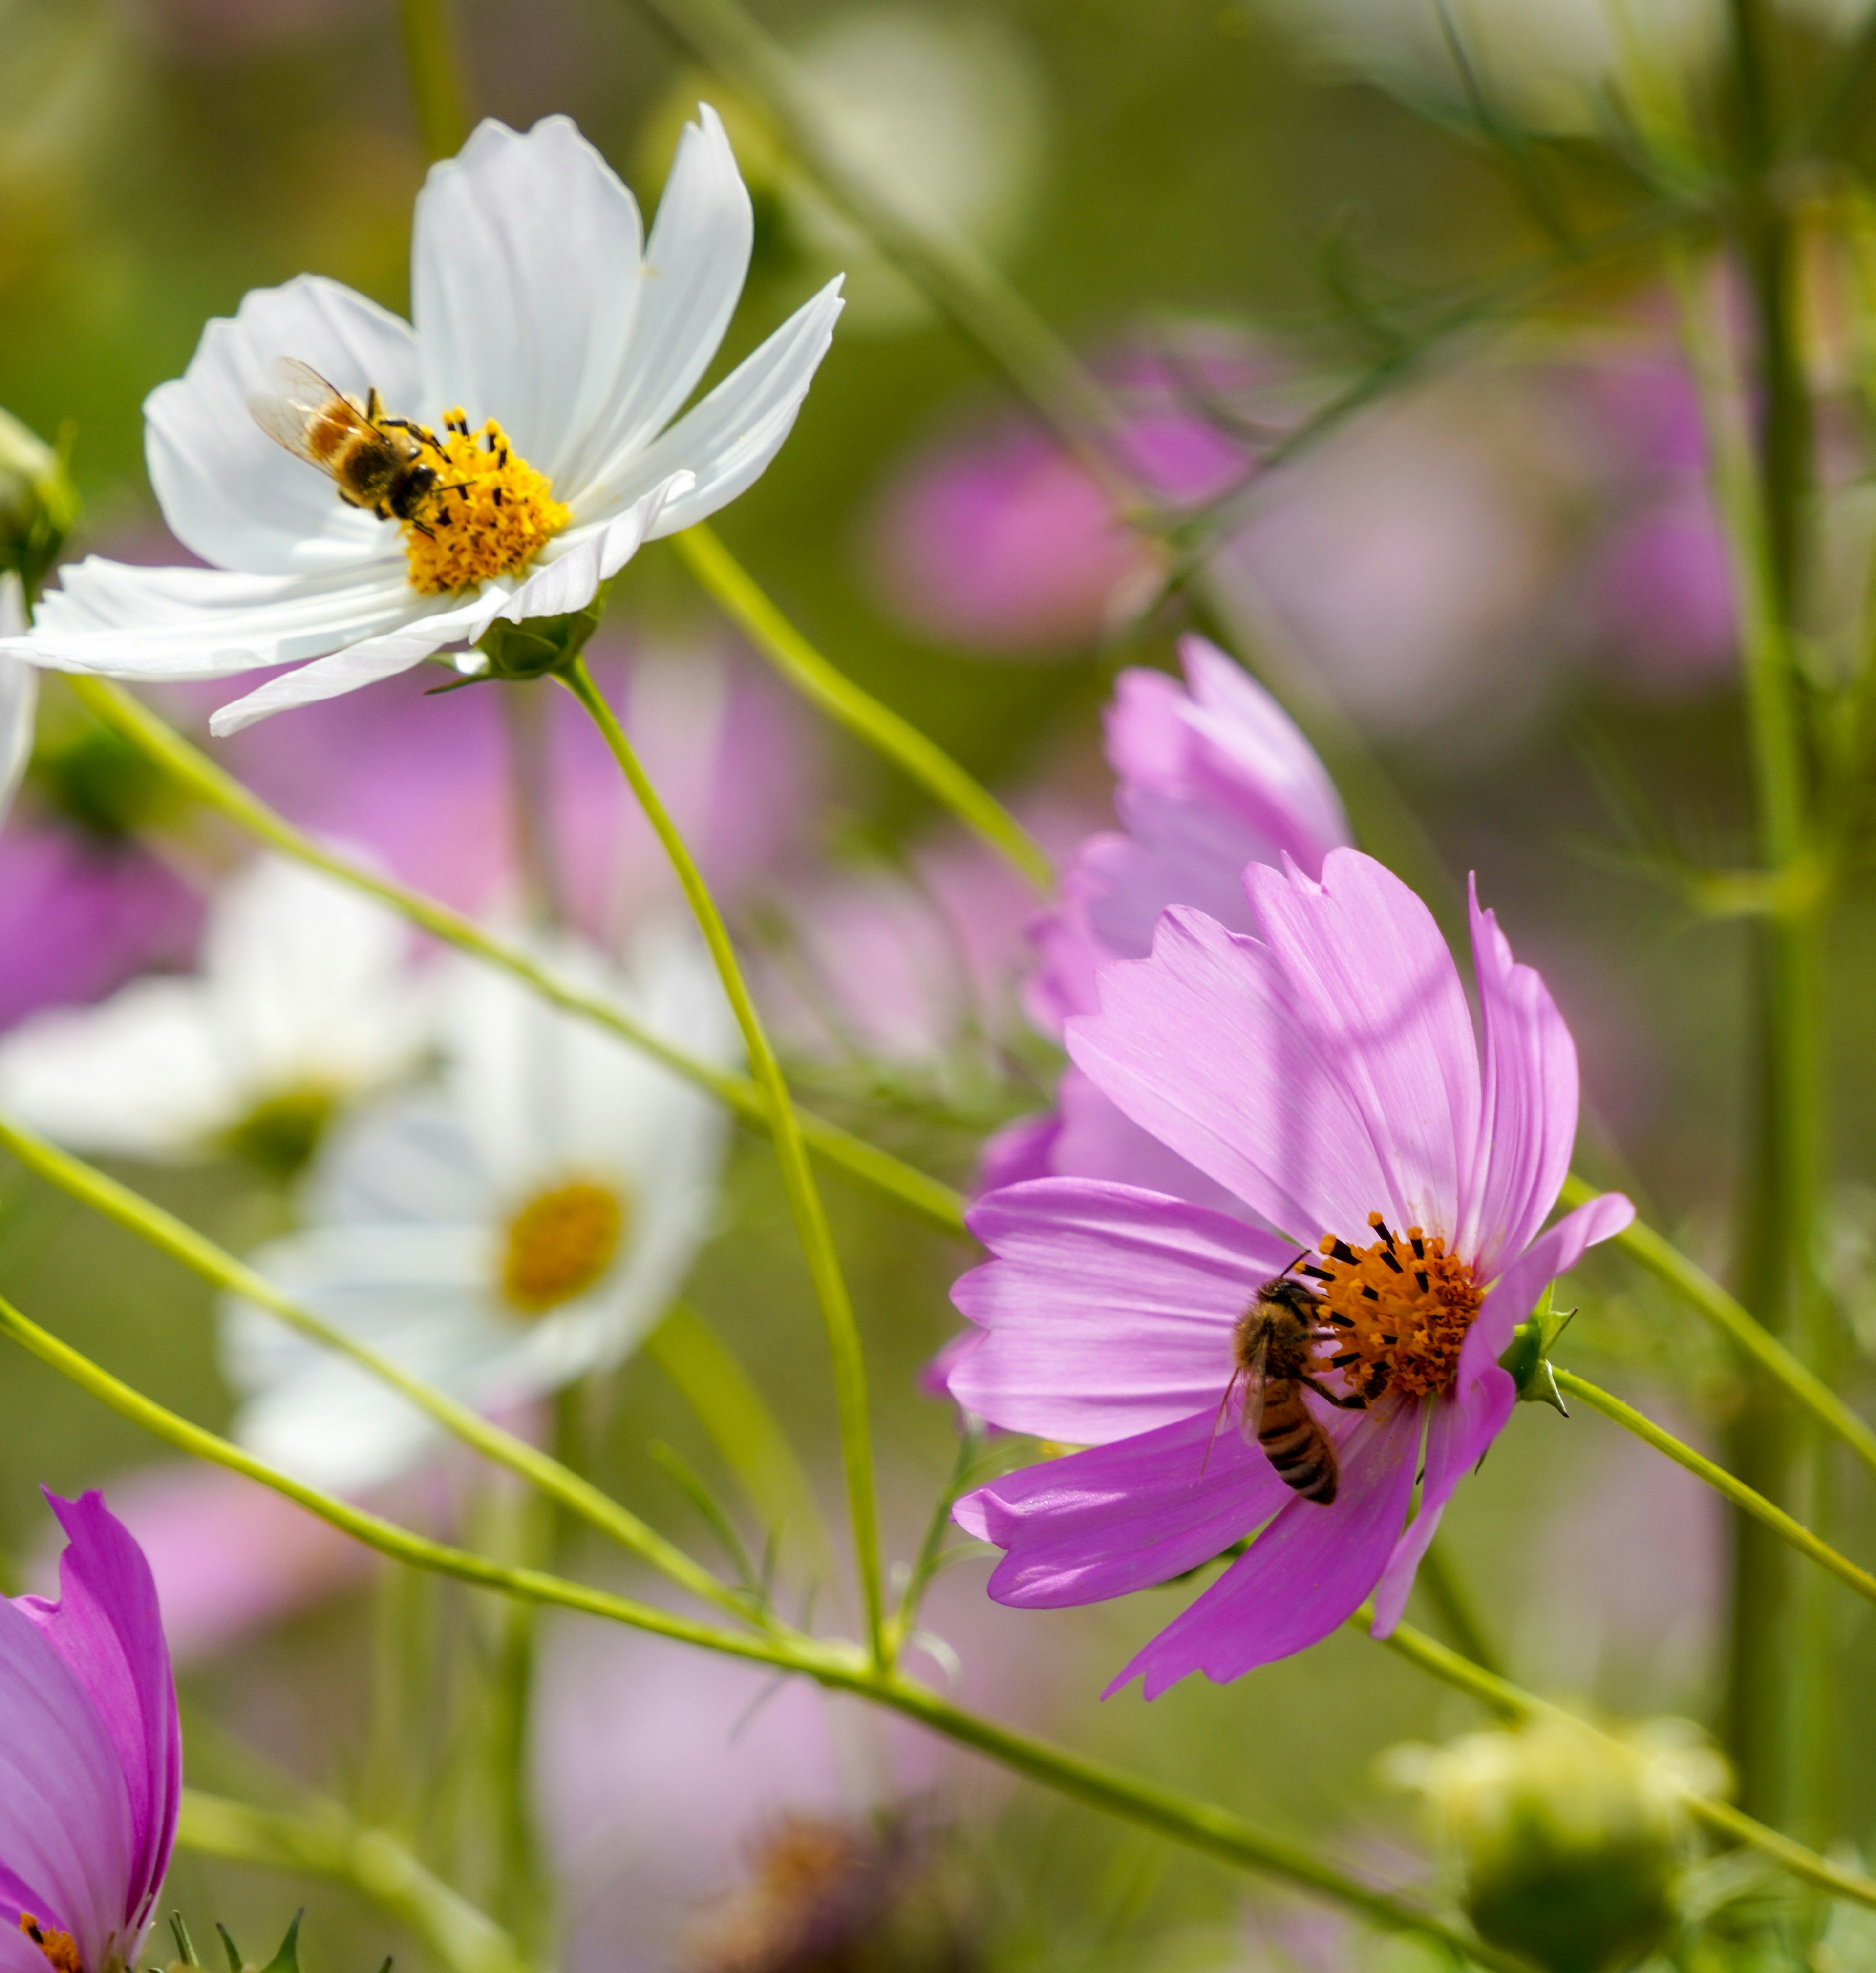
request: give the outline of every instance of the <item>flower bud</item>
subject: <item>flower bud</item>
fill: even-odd
[[[1686,1792],[1717,1792],[1727,1781],[1724,1765],[1684,1722],[1660,1720],[1618,1736],[1560,1716],[1547,1716],[1515,1729],[1469,1735],[1443,1748],[1397,1748],[1387,1760],[1391,1777],[1423,1796],[1455,1879],[1462,1905],[1481,1937],[1557,1973],[1617,1973],[1647,1957],[1674,1923],[1675,1884],[1690,1840],[1683,1804]]]
[[[11,414],[0,408],[0,568],[17,571],[29,595],[34,594],[53,564],[76,519],[78,503],[62,452],[54,450]]]

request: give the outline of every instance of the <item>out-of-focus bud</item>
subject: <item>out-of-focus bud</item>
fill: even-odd
[[[1466,1912],[1481,1937],[1557,1973],[1617,1973],[1642,1961],[1666,1936],[1675,1919],[1675,1883],[1689,1852],[1691,1834],[1684,1808],[1687,1793],[1721,1793],[1729,1779],[1724,1764],[1688,1723],[1668,1719],[1608,1734],[1563,1717],[1547,1717],[1517,1729],[1468,1735],[1443,1748],[1403,1746],[1384,1758],[1388,1778],[1419,1793],[1426,1804]]]
[[[77,516],[78,502],[62,450],[54,450],[12,414],[0,408],[0,568],[16,571],[29,596],[34,594],[52,566]]]

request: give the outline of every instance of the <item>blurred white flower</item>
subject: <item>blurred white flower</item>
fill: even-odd
[[[1001,18],[987,14],[943,14],[905,5],[856,9],[824,23],[798,52],[803,73],[822,103],[829,133],[886,198],[931,231],[962,238],[994,259],[1019,243],[1033,209],[1046,135],[1043,88],[1028,47]],[[790,216],[802,241],[823,264],[846,267],[853,327],[881,332],[915,326],[929,319],[929,305],[857,228],[835,211],[805,182],[793,179],[784,191]]]
[[[15,659],[0,656],[0,821],[3,821],[32,750],[37,699],[37,672],[32,666]],[[10,571],[0,576],[0,637],[17,636],[27,630],[23,590],[18,574]]]
[[[304,1231],[263,1249],[254,1264],[296,1300],[460,1401],[485,1411],[535,1398],[619,1361],[661,1316],[709,1229],[726,1121],[714,1100],[593,1025],[560,1013],[507,977],[462,964],[440,992],[439,1032],[447,1064],[443,1089],[388,1100],[335,1134],[308,1177]],[[320,1484],[359,1490],[391,1478],[436,1442],[431,1421],[393,1392],[249,1306],[228,1308],[224,1349],[230,1380],[246,1395],[237,1434],[262,1455]],[[642,928],[623,973],[568,943],[550,954],[559,973],[632,1009],[656,1032],[703,1058],[727,1065],[735,1058],[735,1026],[709,959],[689,931],[655,923]]]
[[[133,678],[207,679],[311,659],[214,715],[212,730],[225,735],[282,708],[342,694],[483,636],[493,623],[580,611],[645,540],[686,528],[722,508],[762,473],[790,430],[841,307],[833,281],[674,424],[723,338],[742,290],[751,247],[751,208],[720,122],[707,107],[686,131],[648,243],[632,195],[568,119],[548,118],[525,136],[484,122],[457,158],[435,166],[417,202],[413,253],[414,328],[337,283],[313,276],[247,295],[234,319],[211,322],[186,374],[146,401],[146,448],[152,483],[172,532],[211,567],[142,569],[93,558],[67,568],[29,636],[0,646],[41,666]],[[339,456],[339,424],[368,412],[375,391],[384,417],[434,422],[443,433],[384,430],[431,483],[387,489],[377,509],[348,503],[309,457]],[[313,414],[299,458],[256,421],[290,427],[280,365],[298,364],[355,401],[351,413]]]
[[[1544,128],[1579,131],[1595,124],[1599,95],[1636,60],[1645,34],[1645,58],[1651,65],[1691,65],[1712,51],[1724,39],[1724,10],[1704,0],[1650,0],[1645,8],[1630,0],[1277,0],[1277,11],[1316,52],[1334,64],[1369,77],[1407,97],[1460,98],[1465,90],[1448,37],[1448,22],[1480,85],[1495,104]]]
[[[140,978],[93,1008],[51,1009],[31,1017],[0,1041],[0,1110],[79,1150],[167,1159],[237,1148],[283,1171],[303,1163],[336,1108],[411,1068],[425,1041],[424,990],[410,970],[411,937],[401,919],[357,892],[285,859],[260,857],[228,880],[212,899],[197,975]]]

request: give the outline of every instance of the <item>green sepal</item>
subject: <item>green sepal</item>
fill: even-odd
[[[231,1973],[242,1973],[245,1963],[244,1957],[225,1926],[218,1920],[215,1928],[223,1945]]]
[[[273,1958],[260,1973],[300,1973],[297,1958],[298,1936],[304,1913],[303,1907],[294,1914],[280,1945]]]
[[[519,681],[537,679],[565,669],[578,656],[598,627],[606,600],[604,584],[584,610],[558,616],[529,618],[519,623],[497,618],[475,646],[487,659],[487,669],[475,676]]]
[[[1547,1403],[1566,1418],[1570,1415],[1555,1381],[1549,1353],[1576,1312],[1574,1308],[1559,1314],[1552,1308],[1552,1290],[1548,1288],[1527,1321],[1520,1325],[1498,1362],[1513,1376],[1519,1402]]]

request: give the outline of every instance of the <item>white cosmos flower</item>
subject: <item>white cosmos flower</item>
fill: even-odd
[[[702,521],[754,482],[783,443],[829,341],[841,304],[833,281],[687,413],[678,417],[719,347],[738,299],[751,254],[751,207],[719,120],[707,106],[686,131],[647,242],[633,195],[567,118],[547,118],[525,136],[485,121],[457,158],[434,167],[417,204],[413,250],[413,327],[339,284],[314,275],[247,294],[234,319],[211,321],[185,375],[146,401],[146,451],[152,483],[170,530],[210,568],[139,568],[92,558],[66,568],[29,636],[0,646],[41,666],[135,679],[208,679],[310,659],[216,713],[211,728],[225,735],[282,708],[341,694],[483,636],[493,623],[580,610],[643,543]],[[342,502],[332,479],[262,431],[248,401],[280,391],[282,360],[307,366],[362,406],[375,389],[384,411],[444,433],[450,464],[427,450],[441,479],[470,489],[436,496],[406,525]],[[443,421],[460,409],[467,421],[453,437]]]
[[[33,743],[37,696],[37,670],[18,659],[0,656],[0,821],[3,821],[30,756]],[[0,638],[18,636],[27,630],[23,590],[18,574],[10,571],[0,576]]]
[[[192,977],[145,977],[95,1007],[51,1009],[32,1017],[0,1040],[0,1110],[77,1150],[161,1158],[185,1157],[235,1145],[286,1170],[301,1160],[336,1106],[413,1068],[427,1036],[426,989],[411,973],[411,937],[401,919],[356,891],[286,860],[262,856],[227,880],[211,901],[200,972]]]
[[[290,1296],[424,1379],[485,1412],[527,1400],[617,1363],[661,1316],[709,1229],[727,1121],[715,1101],[604,1031],[556,1010],[503,974],[454,966],[440,1002],[446,1070],[441,1090],[394,1099],[352,1118],[324,1147],[305,1189],[306,1230],[263,1249],[254,1264]],[[388,1387],[250,1306],[235,1302],[226,1311],[224,1356],[231,1382],[247,1396],[235,1428],[244,1444],[309,1481],[354,1490],[378,1484],[407,1467],[436,1441],[437,1428]],[[563,976],[612,996],[667,1039],[725,1066],[735,1058],[735,1025],[708,957],[689,928],[657,923],[642,928],[624,973],[615,973],[584,948],[561,944],[548,955]]]

